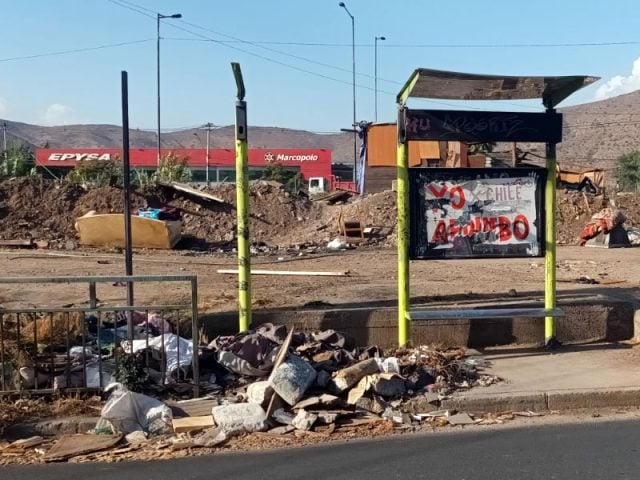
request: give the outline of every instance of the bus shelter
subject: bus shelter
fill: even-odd
[[[397,203],[398,211],[398,341],[401,346],[410,342],[411,320],[442,319],[539,317],[545,319],[545,345],[550,348],[556,346],[554,318],[564,315],[556,306],[556,231],[555,222],[556,200],[556,144],[562,140],[562,115],[554,110],[557,105],[576,91],[596,81],[598,77],[584,76],[532,77],[485,75],[451,72],[420,68],[414,71],[398,95]],[[451,310],[412,309],[410,303],[410,260],[484,258],[488,261],[497,257],[545,257],[544,308],[502,308]],[[408,168],[408,142],[419,140],[458,141],[469,143],[512,142],[544,143],[546,147],[546,163],[544,168]],[[537,113],[472,110],[419,110],[406,107],[410,98],[461,100],[507,100],[540,99],[546,111]]]

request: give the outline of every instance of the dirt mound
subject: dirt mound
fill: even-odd
[[[262,243],[272,246],[287,246],[311,241],[314,222],[320,217],[320,209],[305,197],[287,193],[282,186],[275,183],[257,181],[250,184],[250,223],[251,239],[253,243]],[[234,241],[236,234],[236,194],[234,185],[222,185],[205,191],[226,201],[222,204],[200,199],[164,188],[160,193],[159,197],[166,205],[179,208],[183,213],[183,234],[215,244]]]
[[[250,222],[252,243],[272,247],[288,247],[304,245],[324,245],[339,234],[338,221],[340,215],[350,219],[360,219],[364,226],[373,228],[373,234],[366,239],[366,244],[392,246],[396,245],[396,227],[397,221],[396,192],[388,191],[352,199],[342,205],[328,205],[322,202],[311,202],[305,196],[288,193],[276,182],[257,181],[250,184]],[[69,240],[78,240],[74,225],[75,219],[93,210],[99,213],[120,213],[124,210],[122,188],[104,187],[85,190],[78,186],[64,182],[53,181],[34,176],[7,180],[0,183],[0,239],[21,239],[48,240],[51,248],[65,248]],[[234,185],[221,185],[204,191],[223,199],[224,203],[209,201],[165,187],[156,186],[134,191],[132,198],[132,211],[142,208],[168,206],[180,209],[183,217],[183,248],[230,248],[236,237],[236,194]],[[627,226],[640,226],[640,195],[617,195],[610,200],[586,195],[579,192],[559,190],[558,195],[558,243],[563,244],[576,244],[581,230],[593,215],[611,202],[625,214]]]
[[[330,205],[325,208],[323,216],[324,222],[328,225],[332,232],[338,232],[338,223],[341,214],[348,219],[360,220],[364,226],[373,228],[373,232],[367,242],[371,244],[381,244],[389,246],[395,245],[397,217],[396,198],[397,193],[390,190],[353,199],[351,202],[341,205]]]
[[[557,199],[558,208],[556,213],[557,227],[557,240],[559,244],[572,245],[578,245],[580,234],[593,215],[609,206],[619,208],[626,218],[624,227],[640,226],[640,194],[619,194],[609,198],[601,196],[590,196],[577,191],[568,191],[558,190]]]
[[[66,239],[75,237],[73,224],[75,219],[73,211],[84,192],[80,187],[71,184],[44,180],[40,177],[32,176],[6,180],[0,184],[0,239],[45,239],[60,243]]]
[[[78,239],[74,226],[75,219],[93,210],[97,213],[120,213],[124,210],[122,188],[104,187],[87,190],[69,183],[46,180],[40,177],[26,177],[0,182],[0,239],[21,239],[48,240],[51,248],[64,248],[67,241]],[[139,208],[169,206],[180,209],[183,217],[184,246],[189,247],[199,246],[210,247],[230,244],[236,237],[236,194],[234,185],[222,185],[205,191],[223,199],[226,203],[218,203],[175,191],[171,188],[156,186],[134,191],[131,204],[133,213]],[[275,246],[286,246],[303,243],[316,243],[315,225],[321,214],[321,207],[312,204],[306,197],[287,193],[279,183],[257,181],[250,184],[250,225],[252,242]]]

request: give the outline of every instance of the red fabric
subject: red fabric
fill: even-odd
[[[586,225],[581,233],[579,245],[583,246],[590,239],[595,237],[602,232],[606,233],[610,231],[609,224],[606,219],[596,219],[598,220],[593,220]]]

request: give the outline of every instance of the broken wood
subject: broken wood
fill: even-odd
[[[251,270],[251,275],[271,275],[294,276],[349,276],[349,271],[333,272],[329,271],[325,272],[317,271],[286,271],[264,270],[258,270]],[[216,273],[225,274],[238,274],[238,269],[218,269]]]
[[[75,434],[77,435],[67,435],[60,438],[44,457],[45,462],[49,462],[66,460],[72,457],[83,455],[108,449],[119,443],[123,436],[121,434],[109,435]]]
[[[175,433],[193,432],[194,431],[201,430],[212,427],[215,425],[211,414],[207,415],[181,418],[173,418],[173,429]]]
[[[45,442],[44,438],[40,436],[34,436],[26,439],[22,439],[15,441],[6,447],[8,449],[25,449],[37,446]]]
[[[208,415],[211,415],[212,408],[218,404],[214,399],[208,398],[199,398],[197,399],[193,399],[175,402],[166,402],[171,409],[172,413],[175,418],[184,417],[196,417]]]
[[[357,383],[364,377],[380,372],[376,359],[372,358],[357,363],[351,366],[338,371],[332,381],[337,391],[342,392],[349,389]]]
[[[187,185],[181,183],[173,182],[159,182],[159,184],[165,187],[174,189],[181,192],[187,193],[191,195],[196,196],[203,199],[213,201],[219,203],[227,203],[222,199],[215,196],[195,189]]]
[[[15,239],[13,240],[0,240],[0,247],[19,247],[30,248],[34,247],[34,242],[30,239],[22,240],[24,239]]]
[[[269,377],[270,382],[274,374],[274,373],[285,360],[289,353],[289,348],[293,338],[294,328],[291,327],[276,356],[271,373]],[[284,407],[285,403],[277,393],[274,393],[271,398],[266,413],[267,419],[270,420],[273,414],[276,409]]]

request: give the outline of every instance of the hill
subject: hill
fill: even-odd
[[[640,90],[631,93],[600,101],[559,109],[564,115],[564,140],[558,147],[558,158],[563,165],[581,167],[596,167],[613,170],[620,155],[640,148]],[[76,125],[47,127],[7,121],[8,139],[19,139],[39,148],[47,144],[51,147],[118,147],[122,144],[120,127],[113,125]],[[320,134],[302,130],[273,127],[256,127],[249,129],[249,142],[252,147],[261,148],[326,148],[332,150],[334,162],[349,163],[353,156],[352,135],[348,133]],[[163,147],[170,148],[204,147],[206,133],[196,128],[162,134]],[[234,126],[224,126],[211,131],[211,147],[216,148],[233,148]],[[130,133],[131,147],[152,148],[156,146],[156,133],[151,131],[133,129]]]
[[[584,166],[592,166],[608,169],[614,168],[618,157],[623,154],[640,149],[640,90],[631,93],[604,100],[561,109],[560,112],[564,114],[564,135],[563,142],[558,147],[558,158],[568,163],[573,163]]]
[[[117,148],[121,146],[121,130],[119,126],[94,124],[45,127],[6,120],[8,141],[19,140],[36,147],[48,145],[53,148],[68,147],[78,148],[82,147],[93,148]],[[324,148],[333,150],[333,162],[349,163],[353,157],[352,133],[320,134],[306,131],[274,127],[249,127],[249,144],[255,148]],[[205,146],[206,138],[206,131],[195,129],[188,129],[180,131],[163,133],[161,139],[164,148],[196,148]],[[211,148],[234,148],[234,126],[226,126],[211,130],[210,139]],[[152,148],[156,146],[156,133],[152,131],[133,129],[130,132],[130,144],[132,148]]]

